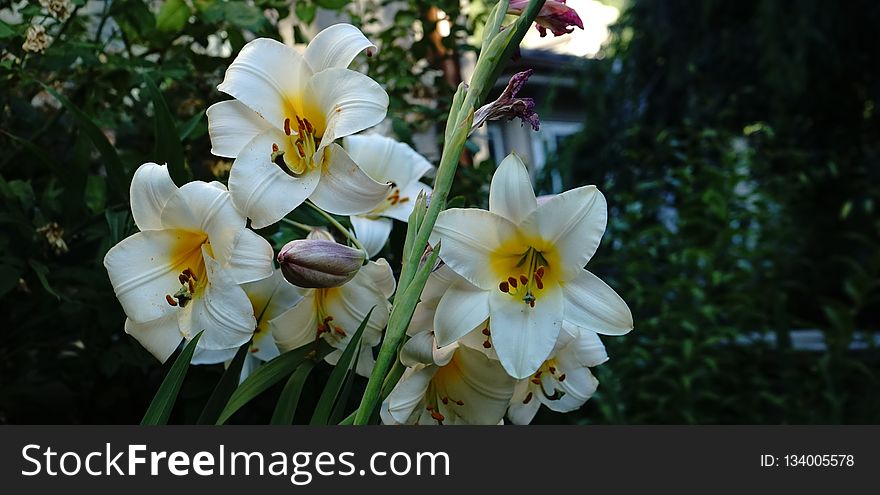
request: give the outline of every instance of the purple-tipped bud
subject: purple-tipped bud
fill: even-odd
[[[318,239],[303,239],[289,242],[282,248],[277,257],[284,278],[293,285],[305,288],[328,288],[341,286],[350,280],[355,276],[365,260],[365,254],[360,250],[343,245],[330,240]]]
[[[577,27],[583,30],[583,23],[575,10],[565,4],[565,0],[556,1],[552,0],[547,0],[539,12],[536,22],[538,31],[542,37],[546,36],[548,28],[555,36],[559,36],[571,33]],[[508,13],[515,15],[521,15],[525,8],[528,4],[528,0],[514,0],[509,3]]]
[[[535,131],[539,130],[540,122],[537,114],[534,110],[536,104],[532,98],[515,98],[533,72],[533,70],[529,69],[513,75],[507,86],[498,99],[481,107],[475,112],[472,126],[472,130],[477,128],[487,121],[504,119],[509,120],[520,118],[523,124],[529,124]]]

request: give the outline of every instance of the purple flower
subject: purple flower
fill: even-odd
[[[509,120],[520,118],[524,124],[528,123],[535,131],[539,130],[540,121],[534,109],[535,103],[532,98],[515,98],[533,72],[533,70],[529,69],[513,75],[507,86],[498,99],[479,108],[474,115],[472,130],[477,128],[487,121],[504,119]]]
[[[582,21],[575,10],[565,4],[565,0],[558,1],[548,0],[541,9],[536,20],[537,27],[542,37],[546,36],[548,28],[555,36],[558,36],[571,33],[577,27],[583,30],[583,25]],[[530,0],[514,0],[510,2],[508,12],[513,15],[521,15],[528,4]]]

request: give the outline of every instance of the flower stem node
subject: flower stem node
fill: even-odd
[[[331,240],[319,239],[304,239],[291,241],[282,248],[277,258],[281,266],[283,276],[290,283],[303,288],[327,288],[338,287],[349,281],[355,276],[365,260],[365,255],[363,251],[337,243]]]

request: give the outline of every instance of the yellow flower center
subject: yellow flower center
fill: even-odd
[[[186,307],[207,284],[208,280],[207,271],[202,252],[202,245],[206,246],[210,254],[212,254],[210,243],[205,233],[179,232],[177,244],[173,247],[170,255],[176,269],[179,270],[178,279],[180,286],[173,294],[165,294],[166,303],[174,307]]]
[[[315,289],[316,322],[316,339],[323,337],[328,343],[332,344],[337,343],[347,336],[347,332],[337,324],[334,323],[334,317],[330,315],[327,309],[327,301],[334,296],[334,291],[339,290],[336,288],[329,288],[325,289]]]
[[[544,381],[549,380],[553,385],[553,394],[549,395],[544,394],[548,400],[560,400],[565,394],[560,384],[565,381],[566,375],[560,368],[555,359],[546,360],[530,379],[531,384],[530,388],[538,391],[542,390]],[[533,399],[533,393],[531,390],[523,400],[523,404],[527,404]]]
[[[326,120],[324,116],[314,104],[308,104],[305,94],[291,99],[287,107],[287,116],[283,123],[284,134],[288,137],[283,143],[273,143],[271,160],[291,176],[297,177],[311,171],[325,163],[325,156],[321,156],[317,161],[314,156],[326,129]]]
[[[492,258],[494,271],[499,275],[500,280],[498,288],[501,292],[522,300],[522,302],[530,307],[534,307],[544,290],[554,279],[554,275],[550,268],[555,264],[555,251],[551,249],[539,249],[532,246],[539,243],[527,243],[524,249],[522,243],[518,241],[519,249],[515,246],[508,247],[502,246]]]

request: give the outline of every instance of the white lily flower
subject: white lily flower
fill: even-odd
[[[267,241],[245,227],[246,220],[234,206],[226,187],[219,183],[191,182],[179,188],[171,180],[166,166],[147,163],[138,168],[132,180],[130,197],[133,218],[141,231],[125,239],[108,251],[104,263],[115,292],[127,316],[125,329],[159,360],[164,362],[184,338],[189,339],[200,331],[205,330],[198,347],[209,350],[234,349],[247,342],[256,324],[250,302],[240,284],[262,279],[272,274],[274,252]]]
[[[470,283],[452,285],[444,294],[435,315],[434,327],[439,345],[445,346],[454,342],[489,318],[491,323],[491,342],[502,364],[509,374],[520,380],[536,372],[553,350],[564,321],[605,335],[623,335],[633,328],[630,309],[617,293],[584,267],[595,252],[605,229],[607,209],[604,197],[594,186],[584,186],[560,194],[538,206],[526,167],[516,155],[510,155],[500,165],[490,184],[489,211],[474,209],[452,209],[441,212],[432,235],[432,244],[442,240],[441,259]]]
[[[514,390],[516,381],[507,374],[499,361],[489,358],[484,352],[456,343],[435,351],[432,364],[416,364],[405,371],[400,380],[381,406],[380,414],[384,424],[405,424],[440,425],[472,424],[487,425],[498,424],[502,420]],[[407,342],[409,344],[424,336],[430,338],[430,332],[423,332]]]
[[[298,288],[286,282],[281,273],[280,269],[276,269],[271,276],[258,281],[242,284],[242,288],[250,301],[256,322],[248,352],[241,373],[240,380],[244,380],[261,362],[268,361],[278,356],[280,352],[275,342],[271,321],[280,316],[299,302],[303,296]],[[212,364],[231,361],[238,349],[233,349],[215,350],[197,349],[191,361],[195,364]]]
[[[396,283],[387,260],[381,259],[375,262],[371,261],[364,265],[352,279],[338,288],[298,289],[304,298],[287,311],[269,322],[279,349],[283,352],[299,347],[322,338],[336,349],[324,359],[334,366],[363,320],[372,308],[372,312],[361,338],[356,373],[368,377],[375,363],[372,348],[379,343],[390,313],[391,306],[387,299],[394,293]]]
[[[589,368],[603,363],[609,359],[598,334],[590,330],[578,328],[565,322],[555,351],[533,375],[518,382],[508,410],[508,416],[513,424],[529,424],[542,404],[555,412],[568,412],[578,409],[591,397],[598,387],[598,382],[592,374]]]
[[[392,228],[392,218],[407,223],[419,193],[423,192],[428,196],[432,189],[418,180],[434,168],[429,161],[406,144],[384,136],[369,134],[348,136],[343,141],[343,146],[350,156],[370,178],[380,183],[392,183],[392,188],[382,202],[366,214],[350,216],[357,237],[371,257],[377,255],[388,239]]]
[[[229,186],[234,202],[252,221],[253,228],[262,228],[278,221],[308,198],[324,210],[334,214],[349,215],[370,211],[386,198],[390,186],[370,179],[334,141],[377,124],[384,119],[389,100],[385,91],[369,77],[347,68],[356,55],[364,49],[371,53],[375,48],[356,27],[348,24],[336,24],[320,32],[301,55],[294,49],[272,39],[258,38],[246,44],[227,70],[223,81],[217,88],[236,99],[213,104],[207,112],[213,154],[235,159],[230,173]]]

